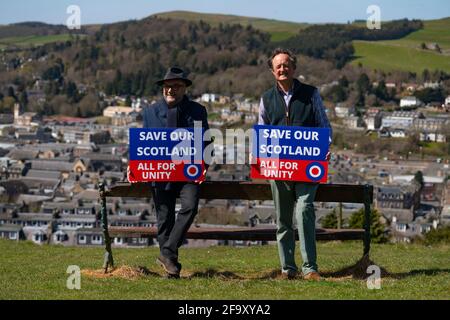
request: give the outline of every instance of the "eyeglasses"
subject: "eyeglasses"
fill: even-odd
[[[186,86],[183,84],[178,84],[168,85],[164,84],[163,87],[164,90],[170,90],[168,89],[176,90],[180,90],[178,89],[182,88]]]

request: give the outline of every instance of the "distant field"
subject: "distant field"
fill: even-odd
[[[398,70],[408,71],[420,73],[425,69],[433,70],[438,69],[450,72],[450,56],[446,55],[441,55],[436,53],[417,49],[374,42],[360,41],[354,41],[355,54],[358,58],[353,61],[352,64],[356,65],[360,62],[363,66],[375,69],[387,71]]]
[[[71,34],[60,34],[58,35],[36,36],[23,36],[19,37],[1,38],[0,41],[0,48],[4,48],[12,46],[19,47],[24,47],[37,46],[49,43],[58,42],[63,42],[71,39]]]
[[[424,21],[424,29],[414,32],[407,36],[399,40],[381,41],[354,41],[355,53],[357,59],[353,61],[354,66],[361,62],[364,66],[384,71],[401,70],[421,73],[425,69],[433,70],[438,69],[450,72],[450,17],[445,19]],[[422,50],[420,47],[422,43],[428,44],[432,43],[436,43],[441,47],[443,54],[438,53],[430,50]]]
[[[262,30],[271,34],[271,41],[275,42],[284,40],[297,34],[300,29],[304,28],[309,25],[305,23],[300,23],[290,22],[268,19],[245,17],[231,15],[213,14],[207,14],[179,11],[157,14],[156,15],[160,17],[164,17],[189,21],[197,21],[202,20],[214,26],[218,26],[221,23],[248,25],[252,25],[256,29]]]

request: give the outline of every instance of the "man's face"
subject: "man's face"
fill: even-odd
[[[180,102],[181,102],[186,91],[186,83],[182,80],[174,79],[172,80],[168,80],[164,81],[163,86],[163,95],[166,102],[169,106],[173,106]]]
[[[278,54],[273,58],[272,63],[272,73],[277,81],[289,81],[293,79],[294,77],[295,69],[293,65],[292,65],[288,55],[286,54]]]

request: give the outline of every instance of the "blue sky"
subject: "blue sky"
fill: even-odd
[[[66,12],[68,5],[78,5],[81,9],[81,24],[107,23],[133,19],[140,19],[156,13],[177,10],[184,10],[209,13],[216,13],[240,15],[298,22],[345,22],[357,19],[365,19],[370,15],[365,12],[369,5],[378,5],[381,10],[381,20],[388,20],[404,18],[436,19],[450,16],[450,0],[323,0],[319,1],[291,0],[223,0],[217,1],[195,0],[78,0],[0,0],[0,24],[28,21],[39,21],[56,24],[64,24],[69,16]]]

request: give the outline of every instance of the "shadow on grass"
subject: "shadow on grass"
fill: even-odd
[[[325,278],[339,278],[350,277],[354,279],[358,279],[363,280],[368,278],[372,273],[367,273],[368,267],[372,265],[378,266],[380,269],[380,277],[385,278],[402,279],[413,276],[422,275],[432,276],[445,273],[450,273],[450,269],[428,269],[412,270],[408,272],[396,273],[392,273],[387,270],[371,260],[368,256],[364,256],[354,264],[340,269],[336,271],[330,272],[321,272],[321,275]]]
[[[366,273],[369,266],[374,265],[380,267],[381,278],[403,279],[409,277],[421,275],[434,276],[441,274],[450,274],[450,269],[421,269],[398,273],[391,273],[371,260],[368,256],[365,256],[353,264],[342,268],[336,271],[320,271],[323,280],[337,280],[352,279],[365,280],[374,273]],[[205,269],[207,270],[192,272],[186,270],[181,272],[181,278],[187,279],[204,278],[216,278],[222,280],[283,280],[285,278],[278,269],[259,274],[242,276],[230,271],[220,271],[213,269]],[[103,270],[85,270],[81,272],[86,275],[97,278],[116,277],[128,279],[136,279],[144,277],[167,277],[164,273],[160,273],[152,271],[144,266],[133,267],[123,266],[105,274],[104,275]],[[303,276],[299,272],[293,280],[301,280]]]
[[[195,272],[189,275],[187,278],[191,279],[192,278],[220,278],[226,280],[245,280],[245,278],[238,275],[232,272],[228,271],[219,271],[212,269],[208,269],[202,272]]]

